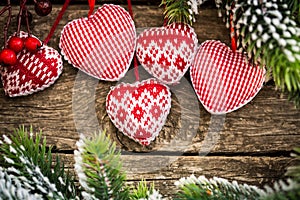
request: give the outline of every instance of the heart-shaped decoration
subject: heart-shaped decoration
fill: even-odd
[[[171,93],[168,87],[160,83],[154,79],[147,79],[147,80],[130,84],[122,83],[112,88],[107,97],[106,102],[106,109],[109,116],[112,121],[117,128],[126,135],[136,141],[143,145],[149,145],[159,133],[165,123],[171,107]]]
[[[131,63],[134,54],[136,42],[136,32],[133,20],[127,11],[122,7],[115,5],[104,5],[88,18],[82,18],[72,21],[65,26],[62,31],[59,46],[64,57],[70,64],[84,72],[98,79],[109,81],[116,81],[123,77],[127,71]]]
[[[169,84],[177,84],[190,66],[192,62],[197,49],[198,41],[197,36],[193,28],[186,24],[173,23],[173,24],[160,28],[154,28],[148,29],[142,32],[139,36],[137,40],[136,54],[139,61],[148,72],[155,77],[164,83]]]
[[[43,45],[36,53],[32,53],[25,49],[17,54],[17,64],[10,66],[1,66],[1,77],[5,93],[11,97],[22,96],[28,95],[33,93],[39,91],[43,90],[53,84],[58,78],[62,72],[63,67],[63,63],[61,55],[54,49],[45,45]],[[25,38],[29,35],[27,33],[20,31],[20,38]],[[36,38],[35,36],[31,35],[31,36]]]
[[[227,45],[218,41],[210,40],[201,44],[201,45],[195,57],[194,62],[190,70],[191,77],[193,86],[200,101],[209,112],[213,114],[224,114],[235,110],[243,106],[253,99],[262,87],[265,79],[265,69],[257,66],[253,66],[248,62],[247,58],[243,53],[237,52],[234,53]]]

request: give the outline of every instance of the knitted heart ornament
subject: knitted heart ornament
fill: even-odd
[[[160,28],[153,28],[146,30],[140,34],[137,40],[136,54],[139,61],[148,72],[161,81],[167,84],[171,84],[178,83],[187,70],[190,66],[192,62],[197,49],[198,39],[197,41],[197,36],[193,28],[186,24],[174,23],[168,26]]]
[[[200,101],[209,112],[213,114],[224,114],[235,110],[243,106],[253,99],[262,87],[265,79],[265,69],[258,67],[251,66],[244,54],[237,52],[234,53],[229,47],[219,41],[210,40],[202,43],[197,53],[193,64],[190,70],[191,78],[193,86]]]
[[[70,64],[88,74],[98,79],[109,81],[116,81],[123,77],[127,71],[129,67],[134,54],[136,41],[136,33],[134,23],[131,17],[127,11],[121,7],[116,5],[104,5],[88,18],[83,18],[72,21],[65,26],[62,31],[59,46],[64,57]]]
[[[45,45],[43,45],[36,53],[32,53],[25,49],[17,54],[17,64],[10,66],[0,66],[1,68],[0,72],[4,90],[6,94],[11,97],[22,96],[28,95],[38,91],[43,90],[53,84],[58,78],[62,72],[63,66],[62,58],[60,54],[54,49]],[[20,38],[25,38],[29,35],[27,33],[20,31]],[[30,37],[36,37],[32,35]]]
[[[114,124],[119,130],[129,137],[143,145],[149,145],[155,138],[157,136],[164,125],[171,107],[171,93],[168,87],[160,83],[154,79],[150,79],[132,84],[122,83],[112,88],[107,97],[106,106],[107,113]]]

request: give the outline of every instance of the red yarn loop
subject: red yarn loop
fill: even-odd
[[[95,6],[95,0],[88,0],[90,10],[89,8],[88,18],[89,17],[93,14],[93,13]]]
[[[44,41],[43,40],[43,44],[47,45],[47,44],[53,35],[57,27],[57,26],[59,23],[65,12],[68,7],[69,4],[71,0],[66,0],[62,8],[55,21],[48,35]]]
[[[234,53],[235,53],[237,48],[237,44],[236,39],[237,41],[236,34],[233,21],[233,13],[231,10],[230,17],[230,32],[231,44],[231,48]],[[232,10],[234,7],[234,3],[232,6]]]
[[[139,81],[139,76],[138,65],[138,61],[136,56],[135,54],[133,59],[134,63],[134,70],[136,81]],[[131,0],[127,0],[128,6],[128,11],[130,15],[132,18],[133,19],[134,19],[132,7]]]

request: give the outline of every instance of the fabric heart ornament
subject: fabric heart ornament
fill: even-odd
[[[1,66],[0,72],[4,90],[6,94],[11,97],[22,96],[28,95],[33,93],[39,91],[43,90],[53,84],[58,78],[62,72],[63,67],[63,63],[61,55],[54,49],[45,45],[43,45],[37,52],[33,53],[25,49],[17,54],[17,64],[10,66]],[[28,37],[28,33],[20,31],[20,38],[24,38]],[[32,35],[30,37],[36,37]]]
[[[139,61],[144,68],[152,75],[164,83],[169,84],[173,84],[178,83],[187,70],[190,66],[192,62],[197,49],[198,41],[197,36],[193,28],[186,24],[178,23],[173,23],[173,24],[160,28],[154,28],[148,29],[142,32],[139,36],[137,40],[136,54]]]
[[[70,64],[84,72],[98,79],[109,81],[116,81],[123,77],[127,71],[131,63],[134,54],[136,42],[136,32],[133,20],[127,11],[122,7],[115,5],[104,5],[88,18],[83,18],[72,21],[65,26],[62,31],[59,46],[64,57]]]
[[[201,44],[195,58],[190,71],[191,78],[193,86],[200,101],[206,109],[208,111],[213,114],[224,114],[235,110],[243,106],[253,99],[262,87],[265,79],[265,69],[257,66],[253,66],[249,63],[247,58],[243,53],[237,52],[234,53],[227,45],[218,41],[210,40]]]
[[[137,82],[133,84],[122,83],[112,88],[107,97],[106,102],[106,109],[109,116],[112,121],[117,128],[126,135],[136,141],[143,145],[149,145],[159,133],[165,123],[171,107],[171,93],[168,87],[160,83],[154,79],[148,79],[141,82]]]

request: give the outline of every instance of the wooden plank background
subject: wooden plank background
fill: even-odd
[[[52,87],[32,95],[24,97],[10,98],[5,95],[1,84],[0,87],[0,134],[9,134],[20,125],[33,126],[35,131],[42,130],[48,141],[49,145],[53,145],[56,152],[60,154],[66,162],[67,167],[73,168],[73,152],[76,148],[75,144],[79,137],[78,131],[94,130],[100,127],[105,129],[123,150],[124,169],[128,172],[128,184],[134,184],[142,178],[153,181],[164,196],[171,196],[177,191],[173,183],[182,176],[196,175],[217,176],[245,183],[261,186],[267,183],[271,183],[283,176],[287,167],[293,164],[293,160],[289,155],[294,147],[300,146],[300,110],[295,108],[293,104],[287,100],[287,96],[276,90],[272,82],[267,83],[254,100],[242,108],[225,116],[212,116],[206,112],[199,102],[194,105],[190,105],[191,100],[196,98],[194,93],[187,93],[184,88],[172,94],[172,108],[166,124],[155,142],[147,148],[140,146],[118,132],[109,119],[105,110],[105,99],[111,86],[117,83],[98,81],[81,73],[66,62],[64,62],[64,70],[62,75]],[[217,11],[212,5],[201,7],[200,13],[194,26],[200,43],[208,39],[221,40],[229,45],[229,33],[221,18],[217,18]],[[140,29],[146,27],[157,27],[163,24],[163,10],[155,5],[135,5],[133,8],[136,27]],[[60,6],[54,5],[53,12],[48,17],[41,17],[35,16],[31,27],[32,33],[42,39],[46,37],[59,11]],[[88,7],[72,5],[66,12],[49,45],[57,49],[60,33],[64,25],[69,21],[87,15]],[[199,152],[210,140],[216,142],[207,154],[199,157]],[[17,9],[14,7],[13,25],[9,32],[13,32],[16,28],[15,24]],[[185,149],[180,148],[180,144],[171,143],[177,136]],[[90,112],[95,115],[96,119],[83,118]],[[76,120],[80,119],[87,123],[84,127],[77,124]],[[179,101],[176,95],[185,95],[184,101]],[[96,86],[95,93],[84,89]],[[188,122],[181,119],[183,113],[189,118]],[[1,17],[1,28],[6,18]],[[83,92],[84,96],[75,96],[79,92]],[[199,106],[200,110],[197,114],[194,108]],[[76,82],[79,75],[82,79]],[[184,139],[189,140],[185,145]],[[169,148],[164,148],[165,144]]]

